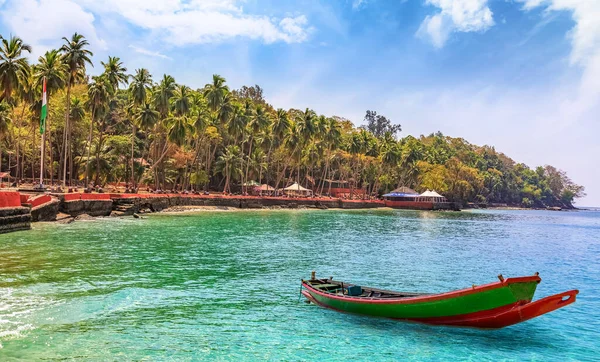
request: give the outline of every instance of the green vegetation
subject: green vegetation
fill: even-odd
[[[7,171],[9,162],[11,175],[21,180],[39,178],[40,152],[39,124],[43,78],[47,81],[49,115],[46,124],[45,176],[49,182],[61,182],[66,185],[94,183],[101,184],[122,182],[164,189],[215,189],[227,191],[251,181],[269,184],[278,188],[294,181],[313,188],[317,194],[327,194],[328,186],[324,179],[349,181],[349,188],[360,188],[370,194],[381,194],[403,185],[422,191],[433,188],[455,202],[502,203],[532,207],[554,206],[569,207],[575,198],[583,196],[583,187],[575,184],[561,171],[549,166],[532,169],[511,159],[489,146],[475,146],[460,138],[447,137],[439,132],[428,136],[397,138],[401,127],[373,111],[366,111],[365,126],[356,128],[350,121],[339,117],[318,115],[311,109],[276,109],[266,101],[259,86],[230,90],[223,77],[216,75],[201,89],[191,89],[167,75],[157,80],[145,69],[136,69],[131,75],[117,56],[101,63],[103,74],[91,77],[86,74],[86,67],[92,63],[92,54],[84,37],[76,33],[58,50],[50,51],[30,65],[26,57],[31,48],[17,37],[3,38],[0,51],[0,168]]]

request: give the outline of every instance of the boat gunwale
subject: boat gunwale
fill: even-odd
[[[349,302],[367,304],[411,304],[425,302],[431,302],[450,299],[478,293],[496,289],[517,283],[537,282],[541,282],[541,278],[535,274],[534,276],[514,277],[505,279],[501,281],[486,284],[437,294],[429,294],[421,296],[410,297],[388,298],[343,296],[321,291],[309,284],[308,281],[302,280],[302,286],[311,292],[326,298]]]

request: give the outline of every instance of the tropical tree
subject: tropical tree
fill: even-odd
[[[128,83],[128,77],[126,74],[127,70],[124,66],[119,57],[115,57],[109,56],[107,63],[101,61],[101,65],[105,68],[103,74],[108,82],[112,87],[114,92],[117,90],[120,84],[124,84],[124,85]]]
[[[4,100],[9,103],[12,101],[12,96],[13,90],[17,89],[23,80],[27,77],[30,70],[29,63],[23,53],[26,52],[31,53],[31,46],[23,42],[21,38],[12,35],[9,40],[0,36],[1,45],[0,50],[0,84],[2,88],[0,95],[0,101]]]
[[[205,85],[204,95],[208,103],[209,107],[213,112],[217,112],[225,101],[225,97],[229,92],[229,88],[225,84],[225,79],[218,75],[214,74],[213,76],[212,83]]]
[[[2,164],[3,142],[5,136],[8,132],[8,128],[12,121],[10,117],[10,106],[5,100],[0,103],[0,172],[2,167]]]
[[[71,150],[69,143],[71,139],[70,109],[71,101],[71,89],[75,82],[81,80],[81,76],[85,69],[87,64],[92,65],[91,57],[94,54],[86,48],[90,45],[82,34],[74,33],[70,39],[63,37],[64,43],[60,50],[62,53],[63,61],[67,66],[67,76],[66,83],[67,89],[66,102],[65,125],[63,140],[64,144],[63,163],[63,186],[66,186],[67,160],[70,158]],[[72,174],[72,162],[70,165],[70,174]]]
[[[105,73],[101,76],[92,77],[92,83],[89,84],[88,89],[88,107],[91,113],[91,118],[87,143],[87,151],[85,175],[85,182],[86,188],[89,183],[89,164],[93,133],[93,128],[99,114],[103,114],[108,106],[108,102],[113,93],[114,87]]]
[[[222,192],[231,192],[230,183],[232,177],[235,178],[240,175],[241,175],[242,171],[241,164],[242,160],[240,147],[236,145],[230,145],[225,148],[224,153],[220,157],[218,163],[219,168],[223,171],[220,171],[225,174],[225,184]]]
[[[34,78],[36,83],[41,87],[43,85],[44,79],[46,81],[47,101],[47,110],[46,125],[47,135],[46,139],[48,143],[47,149],[50,157],[50,181],[52,184],[54,175],[52,144],[53,140],[50,124],[51,116],[51,104],[50,100],[55,92],[64,87],[66,75],[68,69],[66,64],[62,62],[61,55],[58,50],[52,50],[47,52],[42,56],[38,58],[38,63],[34,67]],[[45,163],[45,155],[42,155],[41,163]]]
[[[152,82],[152,77],[148,70],[144,68],[136,69],[136,73],[131,78],[129,89],[131,100],[131,104],[129,107],[130,113],[135,113],[135,109],[140,107],[144,108],[148,108],[146,105],[151,90]],[[131,126],[132,130],[131,147],[131,181],[133,186],[136,187],[135,176],[134,153],[136,134],[136,122],[132,119]]]

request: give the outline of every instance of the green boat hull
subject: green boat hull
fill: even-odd
[[[345,312],[381,317],[400,319],[418,319],[446,317],[470,314],[518,304],[528,303],[532,300],[538,284],[541,279],[537,276],[531,277],[513,278],[500,282],[442,294],[421,296],[398,299],[355,298],[328,293],[312,287],[309,282],[304,284],[305,289],[310,295],[310,299],[323,306]]]

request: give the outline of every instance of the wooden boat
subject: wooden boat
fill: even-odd
[[[501,328],[523,322],[558,309],[575,302],[579,290],[572,290],[551,296],[532,302],[537,285],[542,281],[538,275],[504,279],[500,274],[498,282],[487,284],[440,294],[413,293],[399,292],[359,286],[330,279],[317,279],[313,271],[311,280],[302,280],[302,293],[309,301],[321,306],[344,312],[431,324],[483,328]]]

